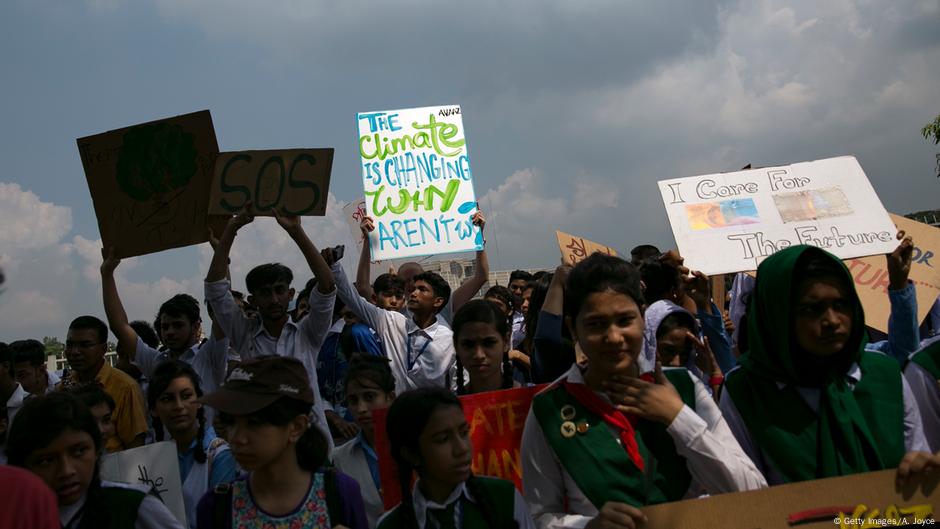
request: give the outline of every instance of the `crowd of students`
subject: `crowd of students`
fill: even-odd
[[[889,255],[890,332],[879,341],[866,322],[851,275],[839,259],[820,249],[800,245],[779,251],[762,262],[755,277],[736,275],[727,308],[714,304],[707,276],[686,269],[681,256],[645,244],[634,248],[630,261],[598,253],[546,273],[513,272],[508,285],[482,290],[489,273],[486,251],[477,252],[475,274],[454,291],[441,276],[413,262],[371,279],[369,246],[364,244],[355,283],[345,276],[335,249],[319,250],[296,217],[277,212],[276,221],[296,243],[314,278],[295,296],[293,271],[278,263],[259,264],[247,274],[247,297],[232,290],[228,260],[239,229],[255,219],[241,212],[212,241],[215,252],[206,276],[204,298],[212,321],[204,327],[198,300],[183,292],[160,304],[154,326],[127,317],[113,274],[120,261],[104,248],[101,275],[105,322],[91,315],[74,318],[67,331],[64,374],[47,372],[43,343],[28,339],[0,345],[0,439],[5,466],[0,466],[0,527],[83,528],[179,527],[183,526],[147,488],[101,479],[101,458],[153,442],[170,441],[176,446],[186,517],[191,528],[291,528],[312,527],[454,529],[490,528],[625,528],[643,526],[645,505],[896,467],[899,482],[940,467],[940,313],[919,326],[913,285],[908,281],[913,243],[900,233],[898,250]],[[543,384],[527,415],[520,449],[523,491],[507,481],[472,474],[473,445],[459,396]],[[386,436],[401,489],[401,504],[385,512],[373,411],[388,407]],[[117,340],[118,362],[114,368],[104,359],[110,332]],[[486,217],[477,212],[472,222],[484,230]],[[365,234],[374,228],[368,217],[360,226]]]

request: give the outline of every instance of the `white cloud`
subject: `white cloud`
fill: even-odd
[[[0,183],[0,249],[5,255],[17,250],[39,248],[55,244],[61,240],[64,235],[70,231],[72,221],[70,208],[40,201],[39,197],[30,191],[22,189],[18,183]]]

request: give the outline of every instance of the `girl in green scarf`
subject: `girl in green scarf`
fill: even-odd
[[[895,360],[884,355],[865,351],[864,315],[851,275],[839,259],[821,249],[800,245],[777,252],[759,266],[756,285],[747,314],[747,346],[739,360],[740,367],[729,373],[720,407],[735,436],[771,484],[808,480],[897,467],[908,451],[928,450],[916,404]]]

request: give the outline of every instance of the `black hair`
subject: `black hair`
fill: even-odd
[[[68,391],[80,399],[89,409],[103,403],[108,406],[112,413],[116,407],[114,399],[100,386],[96,384],[86,384],[71,389]]]
[[[661,254],[660,250],[655,246],[648,244],[642,244],[633,248],[630,253],[632,257],[637,257],[642,260],[643,259]]]
[[[248,291],[253,294],[261,287],[283,281],[289,285],[293,280],[293,274],[289,268],[279,263],[269,263],[257,266],[250,270],[246,277],[246,283]]]
[[[515,270],[511,272],[509,279],[509,284],[517,280],[523,280],[528,281],[532,280],[532,274],[524,270]]]
[[[66,430],[71,430],[87,433],[92,439],[95,449],[95,454],[101,454],[102,440],[98,425],[87,406],[75,395],[68,391],[52,393],[35,397],[27,401],[16,415],[16,420],[7,441],[6,454],[10,465],[26,468],[26,460],[32,452],[47,446]],[[87,492],[81,527],[111,527],[111,510],[103,495],[99,473],[100,463],[96,461],[93,477]],[[69,328],[89,328],[83,326]]]
[[[532,276],[532,281],[538,281],[543,277],[546,275],[551,274],[551,272],[543,270],[542,270],[535,272]]]
[[[427,426],[432,415],[438,408],[450,406],[463,410],[460,400],[448,390],[438,387],[427,387],[405,392],[398,396],[389,409],[386,425],[391,454],[396,464],[402,499],[399,508],[401,516],[401,527],[409,529],[417,529],[418,523],[415,514],[411,486],[412,474],[416,469],[404,455],[405,451],[420,455],[419,438]],[[484,518],[486,527],[498,528],[493,500],[472,474],[465,484],[476,501]],[[518,524],[514,522],[509,527],[518,528]]]
[[[403,278],[397,274],[383,273],[376,278],[373,284],[373,291],[377,294],[387,292],[404,292],[405,282]]]
[[[452,321],[453,341],[456,349],[458,343],[460,332],[463,326],[469,323],[481,323],[493,325],[498,334],[505,340],[511,341],[511,326],[509,321],[496,304],[487,300],[476,299],[465,303],[456,313]],[[501,389],[508,389],[513,387],[513,367],[508,355],[508,351],[504,351],[501,363],[502,377]],[[464,376],[464,370],[460,357],[456,354],[456,366],[457,388],[458,394],[466,394]]]
[[[171,317],[186,317],[191,325],[201,322],[199,302],[193,296],[183,293],[173,296],[161,305],[156,316],[158,321],[164,314]]]
[[[658,339],[678,328],[684,328],[694,333],[696,330],[696,325],[694,317],[686,311],[676,311],[669,314],[661,320],[659,327],[656,330],[656,338]]]
[[[72,329],[81,330],[95,330],[98,336],[98,343],[106,343],[107,341],[109,331],[107,326],[103,321],[96,317],[88,315],[81,316],[73,320],[68,327],[71,331]]]
[[[173,380],[183,377],[188,378],[193,385],[197,397],[202,397],[203,393],[200,384],[200,378],[190,364],[177,360],[167,360],[158,365],[150,378],[147,393],[148,407],[150,411],[155,410],[158,399],[167,389]],[[196,438],[194,458],[199,463],[205,463],[207,457],[203,447],[206,429],[206,423],[204,407],[200,407],[197,412],[198,429]],[[164,440],[164,428],[161,421],[158,417],[152,417],[152,423],[156,441],[159,442]]]
[[[45,364],[46,357],[45,348],[43,344],[37,340],[33,339],[21,340],[11,342],[8,347],[13,358],[13,363],[27,362],[34,367],[38,367]]]
[[[643,291],[645,300],[649,303],[664,299],[673,299],[672,293],[680,288],[681,282],[681,274],[677,268],[656,258],[650,258],[642,261],[639,265],[639,271],[645,290]]]
[[[634,266],[621,258],[596,252],[577,264],[569,273],[564,303],[564,310],[566,318],[574,321],[588,297],[592,294],[605,292],[609,290],[628,296],[642,309],[644,303],[640,285],[640,275]]]
[[[13,357],[12,352],[8,344],[0,341],[0,363],[13,363]],[[12,365],[11,368],[12,371]]]
[[[496,298],[503,302],[506,307],[511,311],[514,309],[515,303],[515,297],[509,289],[504,286],[496,285],[487,290],[483,298]]]
[[[162,343],[161,324],[159,316],[154,320],[153,326],[154,332],[160,342]]]
[[[295,445],[295,450],[298,464],[304,471],[315,472],[326,463],[329,453],[329,447],[327,439],[317,426],[310,424]],[[283,396],[268,406],[254,413],[247,415],[251,420],[261,424],[269,424],[280,427],[286,426],[298,416],[303,415],[309,416],[312,409],[312,405],[299,399]],[[223,424],[230,424],[234,422],[234,416],[220,412],[219,417]]]
[[[233,298],[237,299],[244,300],[244,295],[241,291],[231,290],[231,295],[232,293]]]
[[[363,379],[373,383],[382,391],[386,393],[390,393],[395,391],[395,380],[390,368],[389,361],[387,358],[373,355],[353,354],[349,361],[343,385],[344,390],[350,381],[359,380]]]
[[[529,300],[529,304],[525,319],[526,338],[522,341],[524,349],[528,354],[532,354],[534,350],[534,339],[537,328],[538,319],[554,274],[552,273],[545,273],[539,279],[529,283],[526,287],[527,289],[531,286],[533,290]],[[565,330],[565,326],[563,324],[563,334]]]
[[[345,324],[340,332],[339,343],[340,350],[348,357],[357,353],[368,353],[368,351],[363,351],[359,348],[353,328],[355,324]]]
[[[129,324],[145,344],[152,348],[156,349],[160,344],[159,338],[153,327],[147,322],[140,320],[135,320]],[[208,303],[206,308],[209,308]]]
[[[434,296],[443,298],[443,303],[442,308],[447,305],[451,295],[451,287],[443,277],[436,273],[431,271],[425,271],[414,276],[414,282],[420,281],[424,281],[430,286]]]

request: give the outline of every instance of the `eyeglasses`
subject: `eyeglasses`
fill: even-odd
[[[88,341],[78,342],[66,341],[65,346],[65,350],[80,349],[89,349],[102,344],[105,342],[92,342]]]

